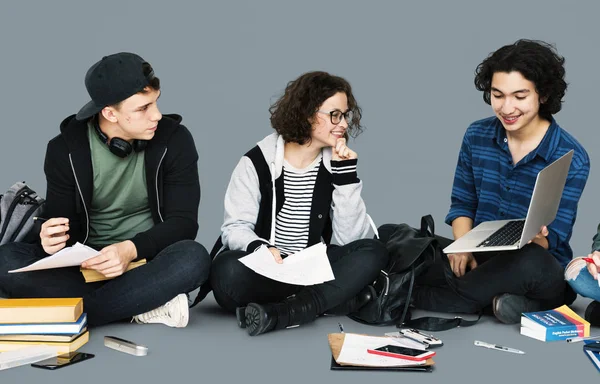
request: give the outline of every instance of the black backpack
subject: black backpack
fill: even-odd
[[[40,216],[43,212],[45,203],[45,199],[41,197],[24,182],[17,182],[10,187],[4,194],[0,194],[0,245],[12,242],[33,242],[39,239],[39,226],[34,223],[33,217]]]
[[[378,228],[379,240],[386,244],[390,257],[387,267],[381,271],[373,285],[377,294],[376,298],[355,312],[348,315],[351,319],[364,324],[375,325],[395,325],[399,328],[413,328],[431,331],[439,331],[461,326],[469,326],[475,324],[479,319],[472,321],[456,317],[452,319],[425,317],[411,320],[410,302],[416,277],[423,273],[441,258],[445,256],[434,232],[434,221],[431,215],[421,217],[421,226],[419,230],[406,224],[385,224]],[[452,272],[448,266],[447,276],[450,287],[454,287],[452,280]]]

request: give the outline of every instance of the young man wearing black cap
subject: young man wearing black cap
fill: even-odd
[[[60,125],[60,134],[49,142],[44,166],[47,182],[45,216],[49,218],[41,227],[39,244],[13,243],[0,247],[0,296],[15,298],[32,297],[82,297],[90,327],[130,318],[139,323],[161,323],[174,327],[186,327],[189,316],[187,293],[194,291],[207,281],[210,265],[210,258],[205,248],[194,240],[198,229],[197,220],[200,192],[197,164],[198,156],[192,136],[178,115],[162,115],[157,106],[160,90],[160,82],[149,63],[133,53],[117,53],[103,58],[89,69],[84,83],[92,99],[75,115],[68,116]],[[100,254],[84,262],[81,267],[96,270],[111,280],[86,284],[78,267],[8,274],[7,271],[25,266],[77,242],[88,245],[98,250]],[[145,258],[148,263],[124,273],[131,262]]]

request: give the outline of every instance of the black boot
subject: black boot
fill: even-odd
[[[358,294],[345,302],[335,307],[328,310],[323,314],[326,316],[343,316],[357,311],[377,296],[374,287],[370,285],[365,286]]]
[[[314,300],[311,295],[297,295],[286,299],[279,303],[263,304],[251,303],[247,305],[244,312],[245,316],[245,324],[247,331],[250,336],[256,336],[274,330],[294,327],[303,324],[311,322],[317,317],[317,310]]]

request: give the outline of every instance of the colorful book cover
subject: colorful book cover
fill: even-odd
[[[521,320],[521,333],[527,336],[535,338],[544,341],[552,341],[563,340],[574,337],[588,337],[590,334],[590,324],[574,312],[568,306],[564,305],[561,307],[546,311],[533,312],[523,313]]]

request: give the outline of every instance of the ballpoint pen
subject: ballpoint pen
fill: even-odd
[[[581,342],[579,341],[590,340],[599,339],[600,337],[600,336],[595,336],[593,337],[576,337],[567,339],[565,340],[569,343]]]
[[[492,344],[480,341],[475,340],[474,343],[475,346],[485,347],[486,348],[499,350],[512,353],[521,354],[525,354],[525,352],[520,350],[508,347]]]

